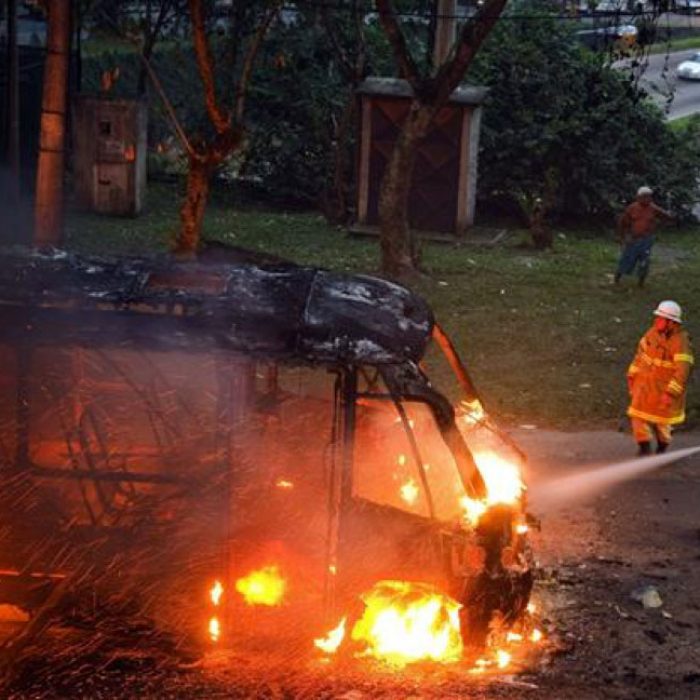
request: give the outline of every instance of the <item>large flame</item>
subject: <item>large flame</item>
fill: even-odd
[[[447,663],[460,661],[463,651],[459,613],[461,605],[429,584],[387,580],[379,582],[368,592],[361,597],[365,604],[363,616],[352,627],[351,638],[362,645],[356,656],[371,656],[396,666],[424,660]],[[531,600],[526,614],[509,629],[493,629],[482,657],[475,660],[470,673],[500,672],[514,665],[518,666],[526,659],[532,644],[539,644],[544,638],[543,632],[535,625],[535,606]],[[327,654],[334,655],[347,637],[347,617],[343,617],[339,624],[325,636],[314,640],[315,646]]]
[[[477,500],[464,496],[460,501],[465,517],[472,526],[476,525],[483,514],[492,506],[500,504],[513,505],[519,501],[525,488],[521,478],[519,467],[515,464],[506,460],[496,453],[489,451],[475,452],[474,459],[485,482],[487,494],[485,500]]]
[[[236,581],[236,589],[244,598],[247,604],[254,605],[276,606],[282,602],[286,589],[286,581],[281,575],[279,569],[275,564],[252,572]]]
[[[362,618],[355,624],[351,635],[353,640],[364,642],[367,654],[393,664],[401,665],[422,660],[431,660],[446,663],[458,661],[462,654],[463,645],[460,630],[459,610],[461,605],[429,584],[385,580],[378,582],[372,589],[361,597],[366,607]]]

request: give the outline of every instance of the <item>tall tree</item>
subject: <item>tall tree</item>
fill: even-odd
[[[67,94],[71,27],[71,0],[50,0],[45,3],[48,15],[47,48],[44,72],[39,152],[36,182],[34,244],[38,247],[61,244],[63,229],[63,184],[65,157]]]
[[[392,0],[375,0],[380,23],[391,47],[400,76],[409,82],[413,92],[412,102],[408,115],[402,125],[387,165],[380,188],[379,203],[381,261],[383,272],[398,277],[415,272],[419,261],[419,248],[417,239],[411,232],[408,219],[408,202],[417,148],[427,133],[437,113],[448,101],[451,95],[461,82],[484,40],[493,28],[505,7],[507,0],[485,0],[474,15],[466,21],[446,56],[433,62],[432,69],[421,74],[419,64],[412,55]]]
[[[213,133],[210,137],[202,136],[187,139],[188,171],[185,198],[180,212],[181,226],[175,251],[181,254],[194,254],[199,244],[204,213],[208,199],[211,179],[216,169],[242,147],[245,134],[244,116],[246,95],[257,55],[269,28],[281,9],[282,0],[272,0],[268,2],[253,2],[250,6],[255,15],[255,30],[242,55],[242,59],[238,61],[239,47],[243,42],[242,22],[236,22],[236,32],[240,41],[235,41],[231,50],[230,75],[235,76],[230,82],[232,88],[224,99],[218,94],[214,56],[208,38],[203,0],[189,0],[195,57],[200,78],[203,86],[205,109]]]

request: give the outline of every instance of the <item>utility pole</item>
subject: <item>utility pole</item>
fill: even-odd
[[[7,0],[7,63],[8,71],[6,103],[7,107],[7,161],[10,173],[10,197],[14,204],[18,204],[20,189],[20,115],[19,90],[19,55],[17,37],[17,0]]]
[[[46,5],[48,12],[48,23],[46,57],[44,70],[39,152],[36,182],[35,209],[34,245],[38,247],[61,244],[63,228],[63,183],[65,160],[66,121],[71,23],[71,0],[50,0]]]
[[[435,37],[434,41],[433,58],[433,65],[435,70],[446,61],[455,42],[456,36],[456,28],[457,0],[437,0],[436,11]]]

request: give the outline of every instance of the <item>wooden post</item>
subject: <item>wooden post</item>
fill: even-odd
[[[358,206],[357,217],[359,225],[365,225],[367,221],[368,210],[370,162],[372,134],[372,98],[367,95],[361,95],[360,149],[358,175]]]
[[[70,0],[53,0],[48,5],[47,51],[44,71],[39,153],[36,186],[34,244],[38,247],[61,244],[63,225],[63,183],[65,156],[66,115],[71,15]]]
[[[435,70],[446,61],[456,40],[456,22],[457,0],[437,0],[437,8],[436,10],[437,18],[435,26],[435,36],[433,54],[433,66]]]
[[[8,72],[7,87],[7,121],[8,129],[7,158],[11,179],[11,190],[10,195],[15,204],[19,202],[20,184],[20,114],[19,91],[19,54],[17,40],[17,0],[8,0],[7,5],[7,68]]]

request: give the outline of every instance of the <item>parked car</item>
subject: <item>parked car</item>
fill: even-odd
[[[676,0],[673,4],[673,8],[675,12],[679,13],[688,14],[696,14],[700,13],[700,0]]]
[[[700,80],[700,52],[699,52],[692,55],[689,59],[684,61],[677,66],[676,74],[679,79],[690,80]]]
[[[617,43],[624,47],[631,47],[636,43],[638,34],[636,26],[629,24],[624,25],[614,25],[585,30],[576,31],[576,37],[585,45],[594,50],[607,48],[612,44]]]
[[[33,16],[17,16],[17,46],[23,46],[40,47],[45,46],[47,29],[46,21],[42,18],[37,18]],[[3,19],[0,23],[0,44],[6,44],[7,40],[7,21]]]

